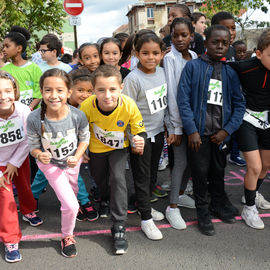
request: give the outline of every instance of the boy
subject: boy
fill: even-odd
[[[121,254],[126,253],[128,246],[125,231],[125,223],[127,216],[127,189],[125,175],[125,168],[127,157],[129,142],[127,136],[127,126],[130,125],[132,152],[142,156],[144,148],[144,141],[146,137],[145,129],[140,111],[134,101],[121,93],[123,87],[121,74],[116,67],[108,65],[101,65],[93,74],[93,79],[94,95],[85,100],[81,105],[81,109],[86,115],[89,122],[91,135],[89,147],[90,153],[90,161],[89,161],[91,173],[100,191],[102,201],[106,201],[110,199],[110,208],[113,224],[111,229],[115,254]],[[110,184],[110,197],[108,199],[109,182]]]
[[[245,197],[242,197],[242,202],[245,203],[241,216],[247,225],[255,229],[264,229],[264,224],[259,216],[257,208],[264,209],[270,209],[270,204],[258,191],[264,180],[270,167],[270,114],[269,110],[270,98],[270,82],[269,78],[270,62],[270,29],[266,29],[261,35],[257,45],[256,56],[244,61],[229,63],[238,73],[247,102],[246,109],[242,124],[237,132],[237,136],[239,147],[243,154],[247,162],[248,169],[244,178],[244,189]]]
[[[182,73],[178,89],[178,106],[184,129],[188,137],[188,156],[192,173],[193,187],[199,227],[200,231],[206,235],[214,235],[215,231],[211,221],[208,207],[207,186],[207,180],[210,180],[211,192],[210,191],[211,200],[210,207],[213,214],[222,220],[227,223],[234,223],[235,221],[232,209],[228,207],[228,199],[224,190],[224,170],[226,165],[227,143],[232,133],[237,130],[242,122],[245,109],[245,102],[240,90],[240,83],[236,72],[220,60],[226,55],[230,42],[230,31],[224,26],[220,25],[216,25],[209,28],[206,33],[205,47],[207,48],[207,54],[198,59],[192,60],[187,63]]]
[[[73,69],[69,65],[62,62],[58,60],[58,56],[59,56],[61,52],[62,44],[61,42],[56,35],[52,34],[46,34],[42,39],[39,44],[40,45],[39,50],[43,60],[46,61],[46,62],[39,65],[39,66],[43,73],[47,70],[49,69],[56,68],[63,70],[68,73]]]
[[[230,40],[230,45],[227,53],[225,57],[227,61],[235,61],[235,51],[232,45],[233,41],[235,40],[236,34],[236,29],[234,17],[228,12],[223,11],[214,15],[211,20],[211,25],[216,25],[218,24],[223,25],[229,29],[231,37]],[[240,166],[245,166],[246,164],[245,160],[241,158],[239,149],[237,144],[235,135],[233,133],[232,138],[232,147],[229,160],[230,163]]]
[[[246,44],[243,40],[239,40],[235,42],[232,45],[233,49],[234,47],[235,53],[235,57],[236,61],[245,60],[247,57],[247,48]]]

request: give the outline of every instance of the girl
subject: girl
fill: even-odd
[[[198,33],[204,37],[205,37],[205,35],[204,33],[207,25],[206,24],[206,17],[203,13],[199,12],[194,12],[192,15],[193,22],[192,22],[195,29],[195,32]]]
[[[78,191],[78,176],[81,162],[81,158],[87,147],[89,142],[89,130],[88,123],[84,114],[77,109],[67,104],[67,100],[71,94],[71,81],[68,75],[64,71],[57,69],[52,69],[45,72],[40,79],[40,87],[43,98],[40,108],[30,114],[27,120],[27,127],[29,143],[31,153],[37,160],[38,167],[43,172],[49,183],[54,190],[61,203],[61,210],[62,238],[61,243],[63,256],[68,257],[73,257],[77,255],[73,233],[74,228],[79,207],[76,195]]]
[[[270,92],[269,94],[270,82],[269,78],[270,62],[269,58],[270,50],[270,28],[263,32],[259,38],[256,52],[256,56],[244,61],[229,63],[238,73],[246,99],[246,110],[242,124],[236,134],[239,148],[243,153],[247,166],[247,171],[244,178],[244,191],[245,197],[242,201],[246,204],[243,209],[241,216],[247,225],[255,229],[264,229],[264,224],[258,213],[257,207],[263,209],[270,209],[270,203],[258,192],[270,167],[270,112],[269,108],[270,100]]]
[[[13,61],[1,68],[9,73],[16,78],[20,88],[20,102],[27,105],[32,110],[39,104],[41,96],[39,89],[39,80],[42,73],[40,69],[37,65],[22,58],[22,55],[25,51],[27,46],[27,42],[30,38],[30,34],[25,28],[17,26],[13,26],[10,31],[5,37],[3,44],[3,53],[6,58],[9,58]]]
[[[140,36],[137,40],[135,45],[136,55],[140,62],[137,69],[133,70],[124,81],[124,88],[123,92],[135,100],[139,109],[142,114],[147,134],[147,139],[145,145],[144,152],[142,156],[131,154],[131,164],[138,205],[142,220],[141,224],[142,230],[150,240],[160,240],[163,236],[152,220],[160,220],[164,218],[163,214],[151,209],[150,202],[150,193],[155,186],[159,161],[164,141],[164,114],[166,106],[167,87],[164,70],[158,66],[163,56],[162,49],[163,44],[162,40],[152,33],[148,33]]]
[[[97,44],[91,43],[85,43],[80,46],[78,51],[79,57],[79,61],[80,65],[77,67],[80,69],[87,68],[90,72],[91,73],[96,70],[96,69],[100,64],[99,46]]]
[[[185,229],[186,225],[181,216],[180,211],[177,206],[180,202],[190,208],[196,208],[193,200],[182,192],[179,197],[179,192],[183,176],[187,166],[187,158],[186,151],[187,153],[186,137],[183,133],[183,128],[177,105],[177,89],[181,74],[182,71],[185,65],[189,60],[197,58],[197,54],[189,49],[189,45],[194,33],[194,29],[190,20],[183,18],[175,18],[171,25],[171,36],[172,42],[171,51],[165,55],[163,62],[168,86],[168,107],[170,119],[173,127],[173,131],[168,138],[168,144],[173,144],[174,163],[171,174],[172,178],[170,198],[170,204],[166,210],[166,218],[174,229]]]
[[[0,206],[0,237],[5,245],[5,259],[9,262],[15,262],[21,260],[21,256],[18,249],[18,244],[21,238],[21,232],[19,226],[17,208],[12,189],[12,180],[17,189],[20,206],[20,212],[24,215],[23,219],[29,222],[34,226],[40,225],[43,222],[34,213],[36,206],[36,202],[33,197],[30,187],[29,181],[30,175],[29,158],[28,160],[29,149],[26,137],[26,120],[31,110],[27,106],[17,101],[19,98],[19,89],[15,80],[10,74],[4,71],[0,71],[0,147]]]
[[[70,72],[70,76],[72,80],[72,93],[68,101],[70,105],[74,106],[74,107],[78,108],[82,102],[92,94],[93,87],[91,81],[92,77],[88,69],[78,69]],[[94,221],[98,219],[98,214],[92,205],[89,199],[89,195],[87,191],[83,180],[80,174],[78,180],[79,189],[77,197],[81,204],[81,207],[77,216],[77,220],[81,221],[84,220]],[[41,170],[39,169],[31,186],[32,191],[35,199],[38,201],[40,195],[48,183],[48,182]]]
[[[101,64],[106,64],[116,66],[119,70],[122,76],[123,81],[125,77],[129,74],[130,70],[126,68],[119,65],[120,60],[122,56],[122,50],[121,43],[118,39],[114,38],[108,38],[104,39],[100,46]]]

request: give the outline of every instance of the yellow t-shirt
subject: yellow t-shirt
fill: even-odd
[[[101,113],[98,109],[96,105],[96,97],[97,96],[93,95],[86,99],[81,105],[80,109],[84,112],[89,123],[89,128],[91,133],[89,146],[89,150],[94,153],[101,153],[111,151],[117,149],[122,149],[129,146],[129,141],[127,135],[127,125],[129,124],[130,128],[130,132],[132,135],[136,135],[139,133],[145,132],[145,128],[143,122],[141,114],[136,104],[132,99],[125,95],[121,94],[119,97],[118,104],[117,108],[109,115],[107,116]]]

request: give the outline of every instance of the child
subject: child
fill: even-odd
[[[128,245],[125,230],[125,223],[127,216],[127,189],[125,175],[125,166],[127,158],[127,148],[129,144],[126,133],[128,124],[130,127],[132,142],[133,152],[140,155],[143,153],[144,145],[145,130],[141,115],[134,101],[121,93],[123,87],[122,82],[122,78],[118,68],[111,65],[102,65],[93,73],[93,79],[94,95],[90,97],[81,104],[81,110],[85,113],[90,125],[90,130],[91,134],[89,147],[90,153],[90,167],[91,173],[95,180],[101,193],[101,200],[106,200],[108,196],[108,185],[110,182],[110,209],[112,217],[113,225],[111,229],[115,254],[122,254],[127,252]]]
[[[138,209],[141,214],[141,224],[142,230],[150,240],[159,240],[163,238],[162,234],[152,220],[162,220],[165,215],[151,208],[150,203],[150,195],[154,189],[156,184],[159,161],[164,141],[164,113],[167,106],[167,88],[164,70],[158,66],[163,56],[162,49],[163,44],[162,40],[152,33],[146,33],[137,38],[135,46],[136,56],[139,60],[138,68],[133,70],[124,81],[124,91],[122,91],[135,100],[143,116],[147,134],[147,138],[143,155],[141,156],[131,154],[131,164],[137,199]]]
[[[90,72],[91,73],[95,71],[100,64],[99,46],[97,44],[91,43],[83,43],[79,48],[79,60],[80,66],[77,67],[80,68],[87,68]]]
[[[192,20],[191,12],[190,11],[188,6],[184,4],[174,4],[170,9],[168,17],[168,23],[166,23],[170,26],[174,19],[182,17],[191,19]],[[203,38],[200,34],[195,32],[194,35],[194,37],[191,43],[190,44],[190,49],[197,53],[197,55],[200,55],[204,53],[204,49]],[[167,49],[168,48],[171,46],[171,37],[172,36],[168,35],[163,40],[166,45]]]
[[[245,198],[242,198],[242,202],[246,204],[244,207],[241,215],[248,226],[257,229],[264,229],[264,224],[258,214],[257,207],[263,209],[270,209],[270,202],[266,201],[262,195],[258,191],[270,167],[270,115],[269,111],[270,97],[269,89],[270,87],[269,75],[270,65],[269,57],[270,49],[270,30],[266,29],[261,35],[258,41],[256,56],[250,59],[230,64],[238,73],[247,102],[246,109],[242,125],[236,133],[240,150],[242,151],[247,163],[247,171],[244,178]]]
[[[123,80],[129,74],[130,70],[126,68],[119,65],[120,60],[122,56],[122,50],[121,43],[118,39],[114,38],[107,38],[102,41],[100,48],[101,62],[103,64],[112,65],[116,67],[117,67],[121,74]]]
[[[188,136],[188,156],[191,169],[199,229],[204,235],[214,235],[215,231],[211,221],[208,207],[207,184],[207,180],[211,181],[210,183],[212,192],[210,192],[211,200],[210,207],[213,214],[222,220],[227,223],[235,223],[233,211],[227,207],[229,199],[227,197],[224,188],[224,170],[226,165],[227,143],[232,133],[237,130],[242,122],[245,106],[244,98],[240,90],[240,83],[237,75],[234,70],[220,60],[226,55],[230,42],[230,32],[224,25],[214,25],[207,30],[206,35],[205,47],[207,48],[207,54],[198,59],[193,60],[187,63],[182,73],[178,89],[178,94],[177,98],[179,111],[185,131]]]
[[[38,167],[44,174],[57,196],[61,203],[61,213],[62,235],[61,243],[62,249],[62,255],[66,257],[73,257],[77,255],[73,233],[74,228],[79,207],[76,195],[78,191],[78,176],[81,162],[81,158],[87,147],[89,142],[89,129],[87,121],[83,113],[66,103],[71,94],[71,82],[69,77],[64,71],[57,69],[50,69],[43,74],[40,80],[40,88],[43,97],[41,107],[30,114],[27,120],[28,141],[31,153],[37,160]]]
[[[186,137],[183,132],[182,122],[179,113],[177,103],[177,89],[181,74],[182,71],[185,65],[189,60],[197,58],[197,54],[189,49],[189,45],[194,33],[194,29],[190,20],[183,18],[175,18],[171,25],[171,36],[172,42],[171,51],[165,55],[163,63],[165,71],[168,88],[168,107],[170,119],[173,127],[173,131],[168,138],[168,144],[172,144],[174,157],[174,165],[171,173],[172,178],[170,198],[170,206],[167,207],[166,212],[166,218],[174,229],[185,229],[186,225],[181,216],[178,206],[179,202],[185,201],[185,206],[189,206],[191,208],[196,208],[193,199],[183,193],[179,197],[179,192],[184,172],[187,166],[187,148]]]
[[[234,47],[235,53],[235,57],[236,61],[244,60],[247,59],[247,48],[246,44],[243,40],[239,40],[237,41],[232,44],[233,49]]]
[[[12,262],[20,261],[22,258],[18,249],[18,244],[21,238],[21,232],[19,226],[17,208],[12,189],[12,182],[16,187],[20,204],[20,212],[24,215],[22,219],[32,223],[33,227],[42,224],[42,220],[36,216],[34,212],[36,206],[36,202],[33,197],[29,183],[30,173],[29,160],[28,156],[29,152],[26,135],[26,120],[31,110],[27,106],[17,101],[20,93],[15,79],[8,73],[0,70],[0,149],[1,153],[0,158],[0,219],[0,237],[5,245],[5,261]]]
[[[10,31],[5,37],[3,44],[3,52],[6,58],[11,58],[12,62],[8,64],[1,68],[1,69],[6,71],[10,73],[17,81],[19,85],[20,91],[20,102],[27,105],[32,110],[39,104],[41,96],[39,89],[39,80],[42,72],[38,66],[32,62],[28,62],[22,58],[22,53],[24,53],[27,46],[27,42],[30,38],[30,34],[25,28],[17,26],[13,26]]]
[[[68,101],[69,104],[77,108],[78,108],[83,101],[92,94],[93,87],[92,86],[91,79],[92,77],[90,73],[87,69],[79,69],[70,72],[70,76],[72,81],[72,93]],[[78,183],[79,188],[77,197],[81,205],[79,212],[77,216],[77,220],[81,221],[83,220],[94,221],[98,219],[98,214],[91,203],[89,199],[89,195],[86,189],[83,178],[79,174]],[[40,195],[49,182],[45,177],[41,170],[38,171],[31,186],[34,198],[38,201]]]
[[[63,70],[68,73],[73,69],[67,64],[63,62],[58,60],[59,54],[60,56],[62,45],[62,43],[55,34],[46,34],[41,40],[39,44],[39,51],[42,57],[42,59],[46,62],[39,65],[43,73],[49,69],[56,68]]]
[[[206,17],[203,13],[199,12],[194,12],[192,15],[192,23],[195,29],[195,32],[199,33],[201,36],[205,37],[205,35],[204,33],[207,26],[206,23]]]

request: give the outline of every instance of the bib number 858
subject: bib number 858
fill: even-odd
[[[14,142],[15,140],[19,140],[23,138],[22,134],[20,129],[17,129],[15,132],[14,130],[6,133],[1,133],[0,136],[0,140],[2,144],[6,144],[10,142]]]

